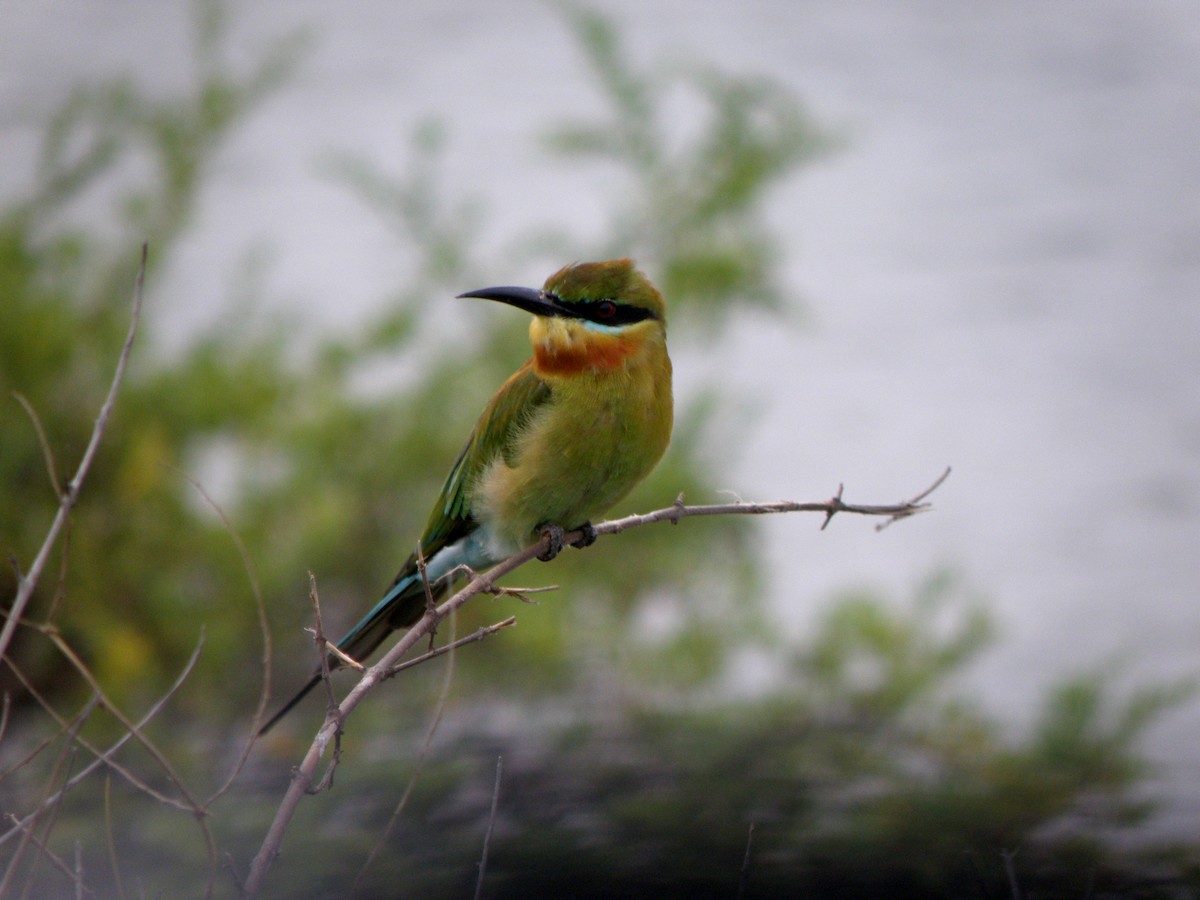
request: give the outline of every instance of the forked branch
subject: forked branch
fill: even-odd
[[[365,670],[360,680],[335,709],[331,709],[300,765],[293,770],[292,780],[262,845],[252,864],[244,889],[247,895],[254,896],[259,892],[270,866],[279,853],[284,834],[303,796],[313,790],[316,769],[329,748],[340,737],[345,718],[379,683],[405,667],[400,661],[421,639],[435,631],[439,622],[477,594],[502,590],[495,585],[496,580],[548,550],[551,538],[548,533],[538,542],[522,550],[483,573],[473,574],[466,586],[437,607],[430,605],[423,617],[405,633],[379,661]],[[948,467],[929,487],[910,499],[892,505],[863,505],[845,503],[841,485],[833,498],[819,502],[778,501],[763,503],[738,502],[718,505],[686,505],[681,495],[671,506],[648,513],[600,523],[594,526],[595,535],[613,534],[656,522],[679,523],[683,518],[706,515],[753,515],[793,512],[820,512],[825,514],[824,528],[835,514],[844,513],[883,518],[882,526],[930,509],[927,497],[951,474]],[[584,536],[581,530],[562,535],[563,543],[572,543]],[[463,640],[480,640],[486,634],[478,634]],[[497,627],[508,627],[505,621]]]

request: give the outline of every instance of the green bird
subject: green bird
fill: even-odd
[[[495,286],[458,295],[504,302],[534,315],[528,332],[534,353],[496,392],[482,412],[435,501],[419,545],[426,562],[426,578],[436,600],[446,595],[453,570],[464,564],[476,570],[491,566],[550,532],[549,560],[560,550],[564,531],[584,530],[583,547],[595,540],[590,521],[618,502],[655,467],[668,446],[673,424],[672,369],[666,346],[665,305],[661,294],[628,258],[568,266],[548,278],[542,289]],[[369,656],[392,631],[414,625],[426,611],[425,587],[414,551],[380,601],[336,643],[339,650],[359,661]],[[264,734],[321,680],[319,668],[303,689],[260,729]],[[342,664],[331,655],[331,669]]]

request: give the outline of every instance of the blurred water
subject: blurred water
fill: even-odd
[[[729,465],[726,484],[744,498],[820,499],[845,481],[848,501],[888,502],[920,490],[949,462],[956,472],[936,497],[938,512],[876,534],[865,524],[844,519],[818,534],[816,519],[781,518],[764,523],[781,620],[802,633],[830,592],[853,585],[908,586],[939,565],[951,565],[991,600],[1003,627],[1003,643],[972,678],[996,709],[1023,724],[1045,684],[1072,671],[1124,661],[1133,679],[1196,674],[1200,629],[1200,129],[1200,7],[1192,2],[1004,3],[639,3],[602,4],[616,14],[638,59],[647,64],[701,58],[731,71],[763,73],[792,86],[849,143],[780,193],[771,214],[789,243],[789,281],[808,298],[816,325],[801,332],[754,320],[738,328],[712,359],[676,358],[685,384],[716,363],[765,414]],[[267,239],[274,249],[268,289],[329,323],[367,311],[404,274],[391,237],[345,190],[315,176],[315,159],[330,149],[350,150],[399,168],[411,123],[426,114],[450,125],[449,184],[488,197],[495,245],[533,224],[570,216],[586,234],[613,183],[546,163],[532,140],[548,122],[596,103],[562,27],[544,4],[256,2],[238,5],[234,54],[247,59],[294,24],[311,26],[316,47],[293,85],[261,111],[231,145],[202,204],[196,232],[160,292],[173,334],[184,335],[217,308],[245,246]],[[11,194],[29,168],[41,113],[77,80],[125,70],[151,85],[179,85],[187,77],[188,5],[9,1],[0,13],[0,190]],[[1200,713],[1194,704],[1157,729],[1153,744],[1177,796],[1176,826],[1200,829]],[[545,272],[495,272],[496,281],[540,280]]]

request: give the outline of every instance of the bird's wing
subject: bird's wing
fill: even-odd
[[[530,418],[551,397],[551,388],[533,370],[533,361],[529,360],[504,383],[486,406],[452,468],[433,507],[422,540],[422,551],[428,559],[443,547],[453,543],[473,531],[476,525],[470,510],[470,489],[498,454],[512,464],[517,439]]]
[[[521,368],[503,384],[485,408],[453,466],[433,506],[421,543],[421,552],[427,561],[433,561],[440,551],[470,534],[478,526],[470,511],[470,491],[477,478],[499,454],[510,460],[517,437],[532,413],[550,397],[550,387],[533,372],[532,361]],[[339,648],[357,658],[368,656],[392,630],[413,624],[423,614],[425,603],[424,582],[420,575],[415,551],[406,561],[382,599],[338,643]],[[435,596],[444,590],[445,585],[432,585]]]
[[[535,374],[531,359],[503,384],[485,408],[450,472],[433,507],[421,543],[422,554],[431,560],[439,551],[471,533],[477,526],[470,510],[470,489],[497,454],[512,462],[518,436],[535,411],[550,399],[550,387]],[[419,578],[415,552],[404,565],[387,594],[338,643],[338,648],[361,660],[372,653],[391,631],[415,623],[425,609],[424,585]],[[260,735],[266,732],[320,682],[322,675],[318,671],[300,692],[261,728]],[[445,585],[431,586],[435,598],[444,592]],[[330,668],[339,667],[340,661],[330,657]]]

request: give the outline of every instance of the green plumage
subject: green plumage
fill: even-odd
[[[659,293],[628,259],[568,266],[549,278],[541,291],[523,288],[491,288],[464,294],[504,302],[535,314],[529,330],[534,354],[491,398],[454,464],[431,511],[420,545],[435,598],[445,594],[450,571],[461,564],[484,569],[534,541],[546,525],[573,530],[610,509],[653,469],[669,444],[673,417],[670,362],[665,342],[665,306]],[[393,631],[414,624],[425,611],[426,598],[415,551],[402,567],[388,593],[337,645],[343,652],[362,661]],[[263,728],[264,733],[319,681],[319,674]]]

